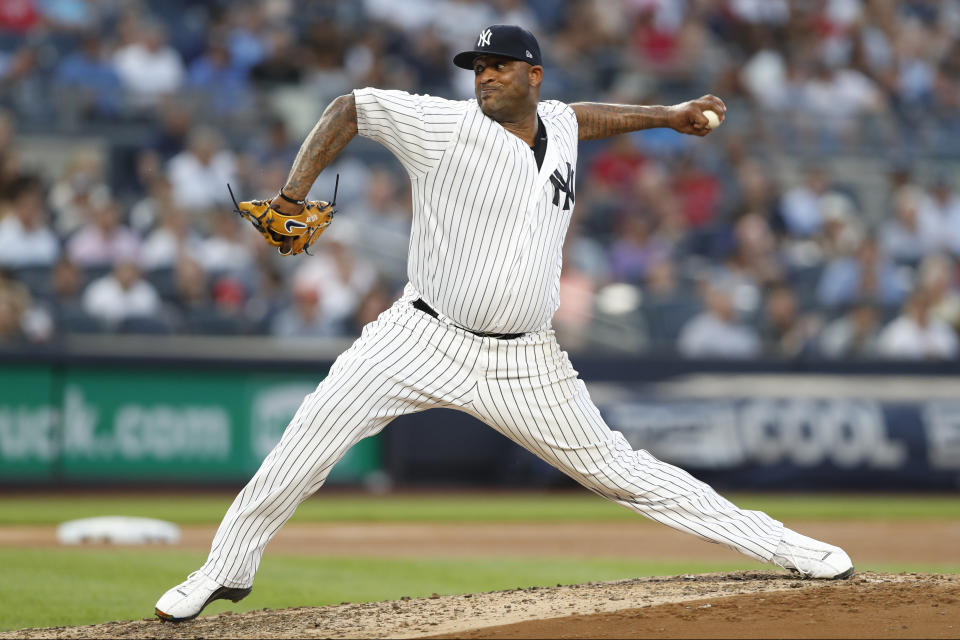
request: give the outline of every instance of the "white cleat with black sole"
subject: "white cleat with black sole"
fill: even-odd
[[[155,615],[165,621],[178,622],[191,620],[197,617],[210,602],[220,599],[227,599],[237,603],[251,592],[252,588],[236,588],[222,586],[199,571],[195,571],[189,575],[186,581],[170,589],[156,602]]]
[[[785,528],[782,539],[771,561],[775,565],[797,573],[805,578],[828,579],[845,579],[854,575],[854,567],[848,554],[840,548],[814,539]]]

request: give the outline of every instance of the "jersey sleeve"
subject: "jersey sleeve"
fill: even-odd
[[[444,151],[454,139],[457,127],[465,114],[465,103],[424,95],[416,95],[401,91],[366,88],[354,90],[357,115],[358,133],[383,144],[397,157],[411,175],[425,175],[437,165]]]

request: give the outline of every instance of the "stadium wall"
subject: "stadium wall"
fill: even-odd
[[[956,367],[949,363],[716,361],[641,358],[573,359],[606,421],[622,432],[634,448],[644,448],[719,487],[753,489],[955,490],[960,487],[960,405]],[[0,459],[0,483],[11,486],[242,484],[278,439],[302,399],[325,375],[340,344],[319,344],[294,352],[263,344],[199,352],[186,342],[159,340],[134,348],[120,339],[101,344],[59,345],[40,353],[0,353]],[[361,442],[332,471],[330,483],[360,486],[387,475],[400,486],[551,487],[570,483],[557,472],[466,414],[439,409],[398,419],[380,436]]]

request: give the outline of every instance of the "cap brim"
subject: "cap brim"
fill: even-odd
[[[472,70],[474,59],[481,53],[477,51],[466,51],[458,54],[453,58],[453,63],[457,66],[464,69]]]
[[[453,63],[458,67],[469,70],[473,70],[473,63],[475,58],[481,55],[488,55],[501,57],[525,62],[532,65],[529,61],[510,54],[488,50],[484,51],[478,50],[460,52],[453,59]]]

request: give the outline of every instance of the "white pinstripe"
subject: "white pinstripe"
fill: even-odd
[[[409,284],[403,298],[367,327],[353,346],[338,358],[326,379],[306,398],[278,444],[231,506],[215,537],[210,555],[201,571],[224,586],[250,587],[266,545],[298,505],[322,485],[332,466],[360,439],[376,434],[394,417],[435,407],[457,408],[479,418],[598,494],[670,527],[722,544],[764,562],[773,557],[784,526],[763,513],[738,509],[703,483],[643,451],[632,451],[623,436],[606,425],[551,330],[534,332],[512,341],[482,338],[416,310],[409,304],[420,295]]]
[[[266,544],[304,499],[321,487],[332,466],[359,440],[376,434],[395,417],[435,407],[450,407],[472,414],[598,494],[664,524],[729,547],[762,561],[771,560],[784,531],[782,524],[759,512],[740,510],[682,470],[657,460],[645,451],[633,451],[621,433],[609,430],[565,353],[561,351],[548,324],[558,305],[562,245],[572,211],[549,178],[556,169],[576,166],[577,120],[570,107],[558,102],[541,102],[537,110],[548,132],[546,155],[539,170],[527,144],[481,113],[474,101],[457,102],[400,92],[368,89],[355,91],[359,133],[382,142],[401,160],[413,182],[414,211],[408,272],[410,281],[402,298],[364,329],[360,338],[337,359],[325,380],[306,398],[276,447],[232,504],[218,530],[202,572],[225,587],[250,587]],[[483,332],[526,334],[514,341],[479,337],[461,327]],[[442,316],[438,320],[414,308],[410,303],[421,297]]]

